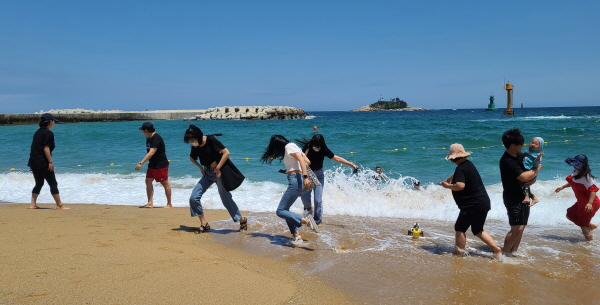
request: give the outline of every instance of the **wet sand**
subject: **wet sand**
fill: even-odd
[[[230,221],[215,221],[230,218],[225,210],[206,210],[213,230],[210,234],[195,234],[190,231],[198,227],[198,219],[189,217],[189,208],[156,209],[141,209],[129,206],[84,205],[68,204],[71,210],[54,210],[54,205],[38,204],[45,209],[29,210],[27,204],[1,204],[0,212],[0,304],[7,304],[265,304],[351,304],[351,300],[315,275],[307,274],[283,261],[273,263],[273,259],[254,255],[214,242],[213,236],[247,235],[237,232],[238,225]],[[252,219],[248,224],[253,229]]]
[[[491,250],[471,232],[467,232],[467,247],[470,257],[457,257],[452,255],[454,244],[453,222],[408,219],[329,216],[317,235],[304,227],[299,230],[306,242],[300,247],[291,247],[287,241],[289,233],[284,222],[272,213],[251,213],[250,218],[254,223],[254,230],[245,235],[221,235],[214,238],[222,244],[289,264],[309,275],[317,275],[348,295],[354,300],[364,304],[600,304],[600,241],[586,242],[576,226],[544,228],[533,226],[527,228],[517,257],[505,258],[501,261],[493,260]],[[488,221],[486,228],[498,245],[502,246],[504,237],[508,230],[508,225],[500,221]],[[425,236],[415,240],[407,234],[414,221],[418,221],[425,232]]]

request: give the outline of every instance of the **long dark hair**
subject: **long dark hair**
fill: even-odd
[[[308,149],[313,146],[318,147],[322,149],[326,149],[328,148],[325,141],[324,137],[320,134],[316,133],[311,139],[308,139],[304,137],[301,139],[296,139],[296,141],[302,149],[302,151],[306,151]]]
[[[269,144],[265,150],[260,160],[263,163],[271,164],[274,159],[282,160],[285,154],[285,146],[290,142],[284,137],[280,135],[272,135]]]
[[[591,174],[591,170],[588,163],[588,159],[587,156],[583,155],[585,158],[585,162],[582,162],[582,167],[578,172],[573,178],[576,179],[580,179],[580,178],[588,176],[595,179],[596,177],[592,175]]]
[[[198,139],[199,142],[202,142],[203,134],[203,133],[200,128],[192,124],[190,124],[188,129],[185,132],[184,137],[184,141],[185,143],[189,143],[189,139],[191,138],[195,138]]]

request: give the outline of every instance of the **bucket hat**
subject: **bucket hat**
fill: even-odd
[[[450,146],[448,154],[445,158],[446,160],[450,160],[458,158],[466,158],[470,156],[472,152],[466,152],[463,146],[464,145],[458,144],[460,143],[455,143]]]

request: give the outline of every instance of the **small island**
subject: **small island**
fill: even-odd
[[[431,110],[426,108],[412,107],[408,106],[406,102],[398,98],[398,97],[390,99],[389,101],[385,101],[382,97],[377,102],[357,109],[351,110],[351,112],[379,111],[410,111]]]

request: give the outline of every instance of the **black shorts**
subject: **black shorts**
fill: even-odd
[[[522,225],[527,225],[530,212],[530,208],[528,203],[519,202],[508,207],[505,203],[510,226]]]
[[[470,226],[471,230],[474,235],[477,235],[483,231],[483,227],[485,223],[487,216],[488,211],[483,209],[468,209],[464,210],[461,210],[455,224],[455,231],[462,232],[466,232]]]

